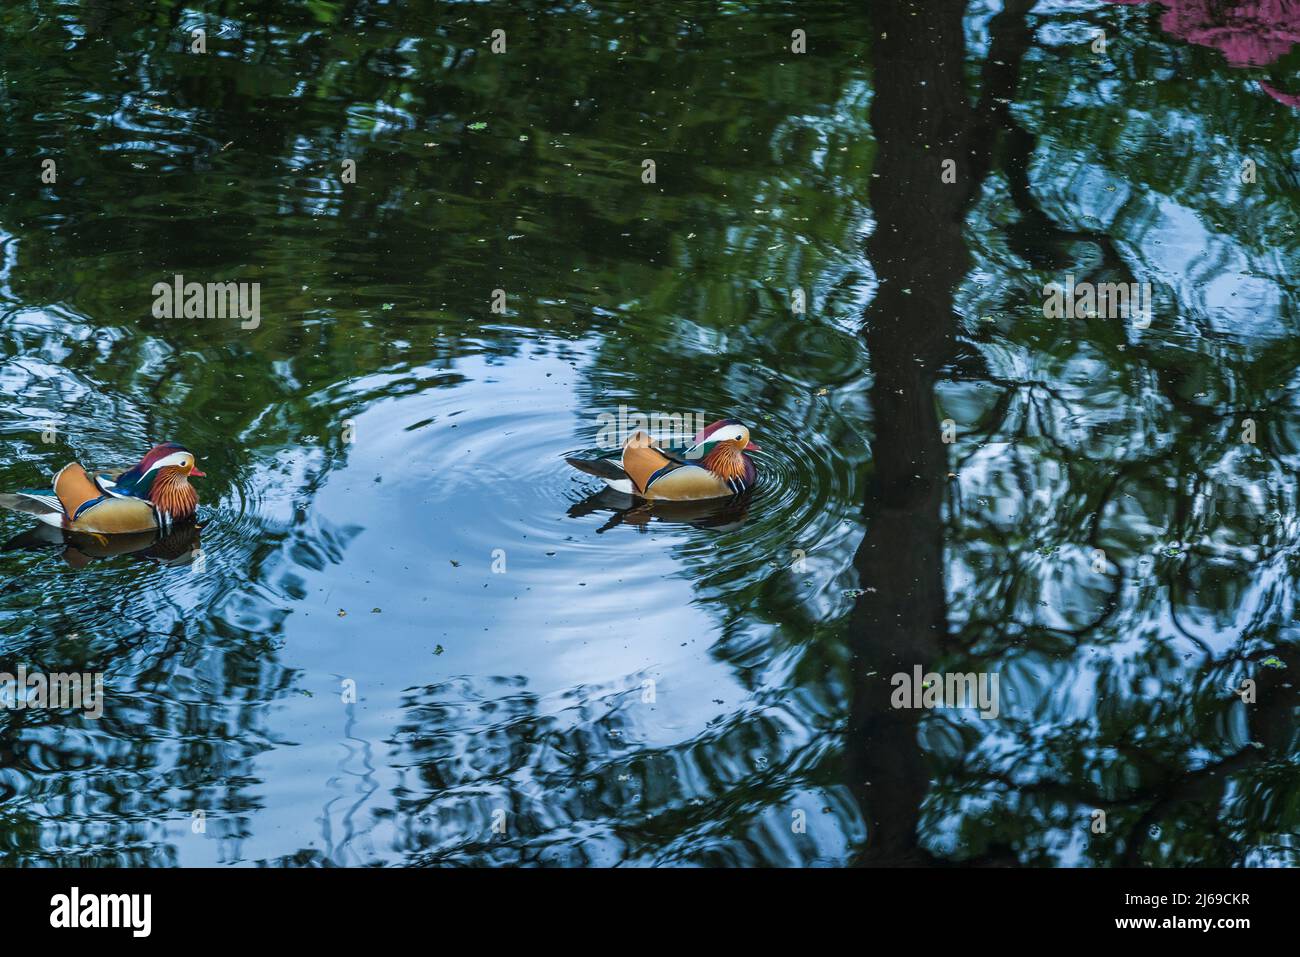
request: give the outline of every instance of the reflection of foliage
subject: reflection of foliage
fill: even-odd
[[[1191,684],[1158,685],[1144,675],[1162,670],[1179,676],[1184,663],[1166,647],[1160,646],[1137,666],[1103,664],[1088,673],[1072,663],[1058,663],[1044,654],[1002,658],[1003,679],[1026,698],[1027,717],[1005,717],[993,733],[945,723],[943,730],[926,729],[944,776],[929,808],[935,825],[945,814],[960,817],[959,844],[976,849],[993,841],[1015,846],[1024,863],[1048,864],[1083,856],[1095,864],[1176,866],[1190,863],[1257,864],[1289,861],[1297,850],[1291,843],[1300,795],[1294,769],[1294,693],[1261,677],[1261,704],[1244,707],[1230,692],[1240,684],[1242,669],[1230,666],[1201,669]],[[1079,715],[1060,690],[1097,703],[1091,715]],[[1091,814],[1098,809],[1106,813],[1106,834],[1090,836]]]
[[[803,807],[811,820],[807,834],[797,838],[798,853],[814,856],[843,839],[816,823],[828,807],[846,815],[845,796],[836,789],[805,796],[800,793],[833,778],[831,736],[800,726],[808,717],[783,709],[769,709],[709,727],[690,739],[659,747],[641,744],[653,734],[656,707],[641,700],[642,688],[575,687],[553,701],[527,692],[522,676],[472,681],[464,680],[412,690],[393,743],[402,777],[395,814],[400,825],[398,845],[408,863],[429,864],[452,862],[571,865],[652,864],[759,865],[769,860],[772,848],[790,844],[791,809]]]
[[[991,723],[921,720],[927,754],[943,772],[916,830],[930,852],[963,859],[1010,850],[1022,863],[1294,863],[1297,804],[1295,691],[1256,665],[1269,650],[1293,641],[1297,459],[1285,419],[1298,352],[1280,309],[1254,317],[1258,336],[1238,343],[1216,333],[1203,299],[1174,284],[1179,312],[1141,334],[1115,322],[1080,320],[1065,334],[1037,308],[1044,276],[1166,281],[1144,246],[1171,227],[1159,222],[1161,192],[1201,208],[1206,194],[1195,184],[1133,162],[1107,122],[1108,104],[1089,99],[1087,109],[1049,122],[1066,128],[1033,136],[1003,109],[1007,191],[986,189],[971,218],[986,280],[964,290],[954,306],[978,339],[986,368],[936,386],[937,401],[967,432],[953,450],[960,491],[949,499],[947,576],[949,630],[965,650],[942,656],[914,643],[911,660],[954,671],[999,671],[1016,712]],[[1289,271],[1249,224],[1265,216],[1293,216],[1286,197],[1260,191],[1246,219],[1210,202],[1207,228],[1224,251],[1198,265],[1192,279],[1215,282],[1225,260],[1250,262],[1252,275],[1282,280]],[[1095,224],[1096,193],[1074,193],[1090,169],[1121,163],[1126,172],[1107,174],[1127,199],[1119,213]],[[1080,70],[1027,81],[1029,112],[1041,111],[1061,80],[1086,83]],[[1090,809],[1109,811],[1110,835],[1087,841]],[[1232,693],[1248,677],[1259,681],[1259,703],[1242,706]],[[1249,414],[1261,420],[1259,447],[1241,442],[1240,420]],[[1140,94],[1115,102],[1115,114],[1145,125],[1154,120],[1133,110]],[[1008,215],[1019,216],[1010,256],[996,237]],[[993,22],[990,61],[1013,59],[995,45],[1010,33]],[[1100,273],[1070,254],[1090,246],[1102,253]],[[993,337],[980,316],[1003,316]],[[1108,132],[1104,141],[1079,134],[1097,127]],[[1024,253],[1039,270],[1025,282]],[[1040,170],[1032,187],[1022,173],[1033,165]],[[878,460],[897,454],[877,446]],[[1152,109],[1171,109],[1164,95]],[[1284,286],[1273,302],[1291,298]]]

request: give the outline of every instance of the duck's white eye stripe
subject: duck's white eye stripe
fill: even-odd
[[[158,460],[150,467],[150,471],[161,468],[171,466],[182,466],[188,461],[189,453],[180,452],[169,455]]]

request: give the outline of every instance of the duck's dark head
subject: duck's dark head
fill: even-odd
[[[205,473],[198,469],[194,452],[172,441],[154,446],[133,469],[119,478],[119,485],[130,485],[135,495],[146,498],[162,513],[173,521],[191,519],[196,513],[198,501],[197,494],[188,482],[190,478],[205,477]]]
[[[756,471],[753,461],[744,453],[752,450],[761,451],[760,447],[751,441],[748,429],[742,424],[734,420],[728,419],[713,423],[696,435],[696,443],[688,455],[699,455],[700,464],[725,480],[737,482],[744,486],[752,485],[756,476]]]

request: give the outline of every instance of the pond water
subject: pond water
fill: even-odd
[[[1300,864],[1296,624],[1300,209],[1300,17],[1268,4],[959,1],[775,4],[232,2],[210,7],[96,2],[9,5],[0,20],[0,491],[41,486],[66,462],[124,466],[167,439],[197,452],[201,528],[125,555],[103,542],[32,538],[28,517],[0,514],[0,670],[103,673],[103,716],[73,710],[0,709],[0,862],[27,865],[1256,865]],[[618,410],[743,420],[759,444],[760,485],[747,499],[676,507],[612,498],[563,459],[589,453]],[[259,317],[156,317],[153,287],[184,280],[258,284]],[[994,708],[896,707],[898,674],[997,676]],[[1130,283],[1152,296],[1147,316],[1045,308],[1047,285]]]

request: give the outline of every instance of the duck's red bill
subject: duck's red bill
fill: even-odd
[[[206,477],[206,473],[205,473],[197,468],[193,468],[188,475],[191,477]]]
[[[744,451],[762,451],[761,447],[754,442],[750,441],[744,448]]]

